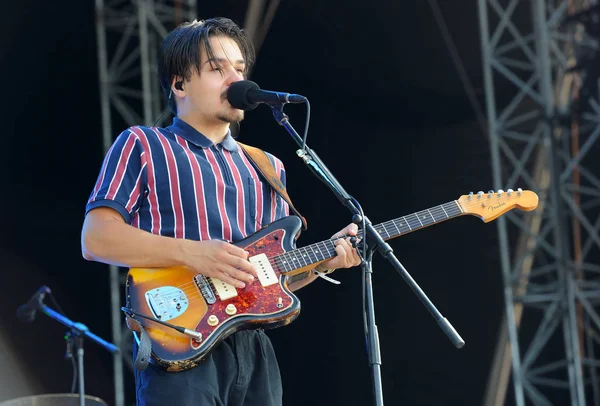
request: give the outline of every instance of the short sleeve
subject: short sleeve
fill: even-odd
[[[98,178],[86,206],[86,215],[90,210],[100,207],[109,207],[119,212],[127,223],[131,222],[133,215],[139,208],[144,192],[146,183],[145,176],[145,154],[142,144],[135,133],[129,129],[119,135],[105,156]]]

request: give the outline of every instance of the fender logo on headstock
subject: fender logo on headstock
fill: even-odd
[[[500,202],[495,206],[490,206],[489,205],[488,210],[495,211],[495,210],[500,208],[506,205],[506,203],[504,202]]]

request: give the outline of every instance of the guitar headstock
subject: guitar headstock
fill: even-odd
[[[496,219],[501,215],[516,207],[524,211],[533,211],[538,205],[539,199],[536,193],[527,190],[523,190],[519,188],[516,192],[509,188],[507,191],[500,190],[496,191],[490,191],[486,193],[480,191],[476,194],[462,195],[457,201],[465,214],[471,214],[479,217],[486,223]]]

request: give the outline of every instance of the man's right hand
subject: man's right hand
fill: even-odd
[[[194,241],[190,240],[181,240],[182,244],[183,261],[185,265],[199,273],[207,276],[216,278],[222,281],[230,284],[238,288],[244,288],[246,283],[251,283],[257,275],[255,268],[248,260],[248,252],[241,248],[221,240]]]
[[[241,248],[221,240],[194,241],[154,235],[125,223],[124,218],[115,210],[105,206],[92,210],[87,214],[82,231],[82,253],[85,259],[127,267],[137,267],[160,268],[184,265],[206,276],[214,277],[239,288],[244,288],[246,283],[252,282],[257,275],[255,268],[248,260],[248,252]]]

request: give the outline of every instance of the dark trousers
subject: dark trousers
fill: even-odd
[[[179,372],[168,372],[150,363],[145,371],[135,370],[137,406],[161,406],[166,405],[189,406],[282,406],[282,386],[279,368],[271,342],[262,330],[250,330],[234,333],[216,346],[202,363],[194,368]]]

